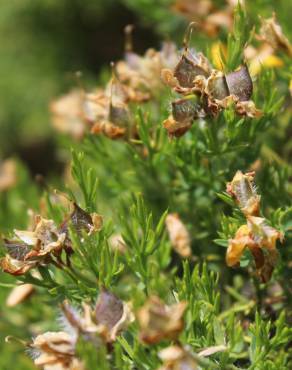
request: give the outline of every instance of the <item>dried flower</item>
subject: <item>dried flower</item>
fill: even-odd
[[[47,332],[37,336],[30,345],[30,346],[37,357],[34,360],[35,365],[40,366],[44,368],[44,370],[51,370],[55,369],[62,370],[83,370],[85,369],[81,361],[75,357],[75,347],[77,338],[65,332]]]
[[[85,335],[93,340],[97,334],[104,342],[109,343],[114,342],[119,334],[134,320],[130,305],[122,301],[110,292],[105,289],[101,291],[94,311],[90,306],[84,303],[83,306],[83,314],[81,315],[75,312],[75,310],[65,302],[62,307],[65,316],[70,326],[78,333]]]
[[[173,247],[176,251],[179,254],[183,257],[190,257],[192,252],[191,249],[191,242],[189,233],[185,226],[182,222],[177,213],[172,213],[174,214],[169,214],[166,218],[166,225],[169,235],[170,240]]]
[[[254,181],[255,172],[249,172],[244,174],[240,171],[237,171],[234,177],[231,182],[227,183],[227,192],[234,197],[237,203],[245,215],[253,215],[255,216],[259,214],[260,201],[260,197],[257,193],[256,187]]]
[[[95,232],[100,231],[103,225],[103,220],[102,216],[96,213],[89,214],[80,207],[74,202],[72,203],[73,209],[71,213],[63,222],[60,228],[60,233],[65,233],[66,237],[65,243],[66,247],[71,248],[71,242],[69,236],[69,229],[70,223],[73,228],[77,233],[77,234],[81,236],[83,231],[89,235]]]
[[[272,46],[275,50],[279,49],[285,52],[290,56],[292,56],[292,47],[289,41],[285,35],[284,34],[281,27],[277,22],[275,13],[274,12],[272,18],[266,19],[261,19],[260,39],[266,42]]]
[[[52,255],[58,256],[64,246],[64,242],[66,237],[65,233],[60,233],[53,220],[48,220],[38,216],[36,219],[35,227],[33,231],[25,231],[15,230],[14,232],[17,239],[13,240],[4,239],[4,244],[8,252],[5,257],[0,260],[0,265],[4,271],[14,275],[18,275],[25,274],[26,272],[40,263],[47,263],[50,259],[51,254]]]
[[[188,350],[176,345],[175,345],[165,348],[159,352],[159,356],[163,362],[163,365],[157,370],[194,370],[198,369],[196,361]]]
[[[171,306],[165,305],[157,296],[152,296],[138,312],[137,317],[141,328],[140,337],[142,341],[148,344],[154,344],[159,342],[164,339],[176,339],[183,328],[183,317],[186,306],[186,302],[180,302]]]
[[[247,224],[240,227],[236,233],[234,238],[228,241],[229,243],[226,255],[226,262],[228,266],[237,266],[245,249],[248,248],[254,257],[257,273],[263,282],[267,282],[270,278],[277,260],[276,240],[282,241],[283,237],[281,233],[275,229],[267,225],[265,219],[263,218],[252,216],[247,216]]]
[[[103,326],[105,329],[104,334],[107,342],[113,342],[123,329],[127,327],[134,319],[134,317],[130,309],[129,305],[123,302],[113,294],[104,289],[100,294],[95,308],[95,316],[97,324]]]
[[[12,307],[16,306],[26,300],[34,291],[34,286],[31,284],[21,284],[12,289],[8,296],[6,300],[6,304],[8,307]]]
[[[126,40],[126,45],[125,60],[118,62],[116,67],[120,80],[126,89],[129,101],[138,102],[142,102],[150,100],[154,96],[163,88],[160,79],[161,70],[164,68],[173,68],[177,60],[177,52],[176,47],[173,43],[169,42],[164,43],[161,50],[157,51],[153,49],[148,49],[142,57],[133,51],[132,40],[132,36],[133,26],[129,25],[125,28]]]
[[[81,139],[84,135],[86,127],[84,123],[85,116],[84,112],[85,96],[84,92],[76,89],[63,96],[52,102],[50,106],[50,109],[52,113],[52,123],[55,128],[59,131],[63,133],[70,134],[73,138],[77,139]]]
[[[17,171],[16,166],[16,162],[12,159],[6,159],[0,163],[0,192],[8,190],[16,185],[17,181],[17,177],[16,173]]]

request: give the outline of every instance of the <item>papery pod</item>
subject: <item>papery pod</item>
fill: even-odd
[[[93,226],[91,215],[85,211],[74,202],[73,205],[73,210],[69,216],[63,223],[61,227],[61,232],[65,232],[68,233],[68,228],[71,221],[73,228],[74,228],[76,232],[80,234],[83,231],[81,230],[89,232],[91,227]]]
[[[261,19],[261,23],[262,23],[260,31],[260,38],[264,41],[271,45],[274,49],[278,49],[282,50],[288,54],[290,56],[292,56],[292,47],[289,41],[285,35],[284,34],[281,27],[277,21],[276,19],[276,15],[274,12],[272,18],[266,19]]]
[[[182,55],[179,61],[174,70],[174,76],[178,81],[180,86],[184,88],[192,88],[196,77],[201,75],[207,77],[210,75],[211,71],[209,63],[202,53],[195,54],[190,51],[189,46],[189,41],[193,27],[195,26],[195,23],[190,23],[185,35],[184,42],[184,50]]]
[[[176,339],[183,328],[184,324],[183,317],[186,307],[186,302],[180,302],[170,306],[165,305],[157,296],[151,296],[142,308],[138,311],[137,316],[140,326],[140,337],[142,341],[148,344],[152,344],[157,343],[164,339]]]
[[[249,71],[246,65],[242,65],[238,70],[227,74],[226,77],[226,82],[229,90],[229,94],[236,96],[239,100],[240,101],[247,101],[251,98],[253,90],[253,85],[252,80],[250,76]]]
[[[173,345],[163,349],[159,352],[159,356],[163,362],[163,365],[157,370],[197,370],[197,361],[193,357],[189,351],[184,348],[177,345]]]
[[[202,54],[194,55],[187,49],[183,54],[174,71],[174,76],[178,81],[180,86],[186,88],[192,88],[194,84],[194,81],[197,76],[201,76],[208,77],[211,72],[208,61]]]
[[[134,319],[132,312],[128,304],[124,302],[112,293],[103,288],[100,294],[97,301],[95,309],[95,320],[97,324],[104,327],[103,335],[106,342],[112,342],[116,340],[117,335],[129,325]]]
[[[35,289],[33,285],[31,284],[21,284],[12,289],[7,298],[6,299],[6,306],[9,307],[13,307],[18,305],[24,301],[33,293]]]
[[[199,107],[196,98],[192,96],[191,96],[180,99],[178,99],[172,102],[172,115],[174,119],[175,120],[182,123],[185,122],[192,122],[198,115],[198,111]]]
[[[104,289],[100,293],[96,305],[95,310],[95,314],[96,322],[105,326],[110,330],[112,329],[121,318],[123,314],[123,302],[112,293]]]
[[[240,171],[237,171],[234,177],[231,182],[227,183],[227,192],[234,197],[237,203],[245,215],[253,215],[255,216],[259,214],[260,206],[260,197],[257,193],[256,187],[254,183],[255,172],[248,172],[244,174]]]
[[[175,121],[171,114],[167,119],[163,121],[163,126],[167,131],[170,138],[174,137],[178,137],[176,138],[183,136],[191,127],[191,122],[187,121],[183,122]]]
[[[168,214],[165,221],[169,236],[172,245],[176,252],[183,257],[190,257],[192,253],[191,248],[191,239],[188,231],[186,227],[180,219],[177,213]]]
[[[11,257],[20,261],[24,261],[25,257],[31,249],[27,244],[17,241],[12,240],[4,239],[4,245],[8,253]]]
[[[230,95],[225,75],[222,72],[214,70],[209,78],[208,77],[206,89],[205,91],[209,98],[218,100],[222,100],[228,96]]]

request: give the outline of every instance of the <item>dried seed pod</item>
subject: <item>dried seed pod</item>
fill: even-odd
[[[193,357],[190,352],[186,349],[177,345],[174,345],[169,347],[165,348],[159,352],[159,356],[163,362],[163,365],[157,370],[197,370],[197,361]]]
[[[85,211],[74,202],[73,203],[73,210],[69,216],[65,220],[60,227],[60,232],[66,234],[66,245],[71,245],[69,238],[69,226],[71,222],[72,226],[77,233],[77,234],[81,235],[83,230],[89,234],[93,232],[98,231],[102,228],[102,216],[96,213],[90,214]]]
[[[267,225],[265,219],[263,218],[252,216],[247,216],[247,224],[240,227],[237,231],[234,238],[228,241],[229,243],[226,255],[226,262],[228,266],[237,266],[245,249],[248,248],[252,254],[254,258],[257,274],[263,282],[267,282],[271,277],[275,265],[276,265],[278,253],[276,249],[276,242],[278,239],[282,242],[283,237],[281,233],[275,229]]]
[[[178,81],[180,86],[187,88],[192,88],[194,84],[194,81],[197,76],[201,76],[208,77],[211,71],[210,70],[209,64],[206,58],[202,54],[194,55],[187,49],[184,52],[174,71],[174,76]]]
[[[253,85],[252,80],[250,76],[249,71],[246,65],[242,65],[238,70],[230,73],[226,75],[226,82],[229,90],[229,94],[236,96],[239,100],[240,101],[247,101],[251,98],[253,90]]]
[[[260,206],[260,197],[257,193],[256,187],[254,181],[255,172],[248,172],[244,174],[240,171],[237,171],[234,177],[231,182],[227,183],[227,192],[232,196],[233,196],[244,214],[247,215],[251,215],[255,216],[259,214]]]
[[[65,332],[47,332],[37,336],[30,345],[31,349],[35,350],[34,361],[35,365],[43,367],[45,369],[53,369],[68,370],[86,370],[80,360],[75,357],[75,352],[76,338],[72,338],[72,336]]]
[[[123,312],[123,302],[112,293],[104,289],[99,295],[98,300],[96,304],[95,311],[95,315],[97,323],[106,326],[110,331],[114,327],[117,322],[121,319]]]
[[[12,258],[20,261],[24,261],[25,257],[30,250],[31,249],[27,244],[20,242],[16,240],[12,240],[4,239],[4,245],[8,253]]]
[[[17,306],[19,304],[26,300],[34,291],[34,286],[31,284],[21,284],[12,289],[8,296],[6,300],[6,306],[11,307]]]
[[[171,243],[176,252],[183,257],[190,257],[192,253],[191,248],[191,242],[189,233],[185,226],[180,219],[178,214],[169,214],[166,218],[166,225],[169,235]]]
[[[189,96],[189,97],[185,97],[181,99],[178,99],[171,103],[172,105],[172,115],[174,119],[175,120],[182,123],[183,122],[192,122],[196,117],[197,119],[198,111],[199,107],[195,96]]]
[[[100,293],[95,309],[95,319],[97,324],[105,328],[103,335],[107,343],[108,342],[113,342],[123,329],[129,325],[134,319],[134,317],[128,304],[122,301],[112,293],[104,289]]]
[[[189,47],[189,41],[191,36],[192,30],[195,25],[195,22],[190,23],[185,35],[184,42],[184,50],[182,55],[178,63],[175,68],[173,73],[174,77],[178,80],[180,86],[184,88],[193,88],[193,83],[196,77],[200,75],[205,76],[203,77],[208,77],[210,73],[210,66],[208,60],[200,53],[195,55],[190,52]]]
[[[235,108],[236,112],[240,115],[246,116],[252,118],[258,118],[262,116],[262,114],[263,114],[261,110],[257,109],[253,101],[249,100],[250,101],[240,101],[236,102]]]
[[[8,253],[5,257],[1,258],[0,261],[0,266],[3,271],[12,275],[16,276],[25,274],[28,271],[33,268],[37,265],[37,261],[28,261],[20,260],[12,258]]]
[[[141,329],[140,336],[141,340],[146,343],[151,344],[157,343],[164,339],[176,339],[183,328],[184,323],[183,321],[183,317],[186,306],[186,302],[180,302],[171,306],[165,305],[157,296],[151,296],[142,308],[138,311],[137,316]]]
[[[262,23],[260,31],[260,39],[266,42],[271,45],[274,49],[278,49],[282,50],[288,54],[290,56],[292,56],[292,47],[289,41],[285,35],[284,34],[281,27],[277,22],[275,13],[274,12],[272,18],[266,19],[261,19],[261,23]]]
[[[180,137],[186,133],[190,128],[191,126],[191,122],[179,122],[175,120],[174,119],[172,116],[169,116],[163,123],[164,128],[167,130],[169,137]]]
[[[206,89],[205,91],[209,98],[218,100],[222,100],[228,96],[230,95],[225,75],[222,72],[214,70],[209,78],[208,77]]]

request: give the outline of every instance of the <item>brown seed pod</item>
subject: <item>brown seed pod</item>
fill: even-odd
[[[230,95],[225,75],[223,73],[214,70],[211,75],[208,79],[207,83],[206,92],[209,97],[213,99],[221,100]]]
[[[238,70],[230,73],[226,75],[226,81],[229,91],[231,95],[235,95],[240,101],[247,101],[251,98],[253,90],[253,85],[252,80],[250,76],[249,71],[246,65],[242,65]]]
[[[178,81],[180,85],[185,88],[189,88],[193,87],[195,78],[200,75],[207,77],[209,76],[210,72],[209,66],[207,62],[205,57],[201,54],[194,56],[187,48],[184,52],[174,71],[174,76]]]
[[[198,106],[194,97],[188,97],[186,98],[178,99],[172,102],[172,114],[174,119],[179,122],[189,122],[193,121],[193,119],[197,118]]]
[[[104,289],[100,294],[95,308],[95,312],[96,322],[103,325],[107,327],[109,331],[112,329],[121,318],[123,314],[123,302],[117,297],[112,293]]]

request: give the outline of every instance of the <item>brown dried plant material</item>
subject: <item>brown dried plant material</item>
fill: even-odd
[[[77,233],[80,237],[82,234],[82,232],[86,232],[89,235],[93,233],[101,230],[103,225],[103,217],[96,213],[89,214],[74,202],[72,202],[73,209],[71,213],[63,222],[60,228],[60,232],[66,235],[65,243],[66,247],[71,248],[71,242],[69,236],[69,228],[70,224]]]
[[[278,253],[276,249],[276,241],[278,240],[282,241],[283,237],[281,233],[267,224],[264,218],[253,216],[247,216],[247,224],[240,227],[236,233],[234,238],[228,241],[229,243],[226,255],[226,264],[233,267],[238,265],[245,249],[248,248],[253,256],[255,263],[257,274],[263,282],[267,282],[271,277],[275,265],[276,265]]]
[[[127,247],[123,238],[121,234],[115,234],[111,236],[109,240],[109,245],[113,251],[119,250],[118,251],[123,254],[126,252],[127,248]]]
[[[37,266],[37,261],[28,261],[24,259],[25,255],[23,257],[13,258],[9,253],[0,259],[0,265],[1,269],[5,272],[16,276],[24,274],[28,271],[33,268]],[[20,254],[23,254],[22,249],[27,249],[27,245],[23,245],[19,244],[17,248],[21,250]],[[6,241],[5,245],[13,244],[16,246],[16,242]],[[30,250],[29,248],[28,251]]]
[[[82,334],[91,337],[92,339],[101,338],[106,343],[110,343],[115,341],[118,335],[120,335],[122,331],[126,329],[130,323],[135,319],[131,309],[130,305],[122,301],[112,293],[104,289],[100,294],[94,310],[87,304],[83,303],[83,310],[82,314],[77,313],[67,302],[63,303],[62,307],[65,317],[72,328],[77,334]]]
[[[163,121],[163,125],[166,130],[167,130],[169,137],[179,137],[185,134],[191,127],[191,122],[179,122],[174,119],[171,114],[167,119]]]
[[[197,370],[197,363],[191,354],[186,349],[181,347],[177,345],[174,345],[169,347],[165,348],[159,352],[159,356],[163,362],[163,365],[157,370]]]
[[[31,284],[21,284],[12,289],[8,296],[6,300],[6,306],[11,307],[17,306],[19,304],[26,300],[34,291],[34,286]]]
[[[133,51],[132,40],[132,36],[133,26],[129,25],[125,29],[126,38],[125,59],[118,62],[116,67],[120,80],[125,87],[127,92],[129,101],[136,102],[142,102],[147,101],[156,96],[164,87],[160,79],[161,70],[164,68],[173,68],[177,60],[177,52],[176,47],[173,43],[169,42],[164,43],[161,50],[157,51],[149,48],[143,56],[138,55]]]
[[[74,89],[74,90],[52,102],[50,105],[50,109],[52,113],[52,123],[55,129],[63,133],[70,134],[74,138],[78,140],[83,137],[86,129],[84,122],[84,112],[85,94],[82,90]]]
[[[196,77],[201,76],[206,78],[210,75],[211,71],[211,67],[206,57],[201,53],[195,53],[189,50],[189,42],[191,35],[192,30],[195,25],[195,22],[190,23],[185,35],[184,42],[184,49],[182,55],[177,63],[174,68],[170,69],[162,69],[161,74],[162,79],[167,85],[171,87],[177,92],[186,95],[191,93],[195,87],[194,85],[194,81]]]
[[[175,340],[182,330],[184,325],[183,317],[186,307],[186,302],[180,302],[170,306],[165,305],[157,296],[151,296],[142,308],[137,312],[137,316],[140,326],[140,340],[148,344],[154,344],[159,342],[164,339]]]
[[[104,289],[100,294],[95,308],[95,317],[97,324],[105,328],[105,336],[106,342],[111,342],[115,341],[117,337],[121,332],[124,329],[135,319],[128,304],[122,301],[118,298],[112,293]]]
[[[55,254],[59,254],[64,244],[65,238],[65,233],[59,233],[58,227],[55,224],[53,220],[48,220],[41,217],[37,217],[34,231],[28,231],[14,230],[15,235],[24,243],[32,247],[31,251],[26,254],[25,260],[28,260],[32,258],[36,259],[40,258],[41,259],[51,253]]]
[[[172,113],[163,123],[163,125],[167,130],[170,137],[178,137],[182,136],[185,132],[189,130],[194,120],[200,116],[201,114],[200,108],[197,102],[196,96],[190,95],[191,96],[186,96],[181,99],[177,99],[171,103],[172,107]]]
[[[292,46],[287,38],[284,34],[281,27],[277,21],[276,19],[276,15],[274,12],[272,18],[266,19],[262,19],[261,17],[261,25],[260,34],[259,38],[264,41],[271,45],[275,50],[281,50],[288,54],[290,56],[292,56]]]
[[[122,84],[118,76],[114,65],[112,65],[113,71],[113,76],[109,85],[109,97],[108,101],[107,108],[104,112],[104,115],[97,118],[93,125],[91,129],[91,134],[103,134],[111,139],[117,139],[122,137],[126,135],[132,125],[132,117],[128,108],[126,101],[128,97],[126,90]]]
[[[30,345],[30,346],[37,355],[34,361],[35,365],[41,367],[45,370],[85,370],[85,368],[80,360],[75,357],[75,353],[76,337],[69,334],[65,332],[47,332],[37,336]]]
[[[1,162],[0,163],[0,192],[6,191],[15,186],[17,182],[17,169],[16,162],[12,159],[7,159]]]
[[[262,116],[263,114],[263,112],[261,110],[257,109],[253,101],[249,100],[249,101],[240,101],[236,103],[235,108],[237,114],[245,116],[252,118],[258,118]]]
[[[31,269],[35,267],[40,263],[49,263],[51,255],[59,255],[64,245],[66,235],[63,233],[59,233],[58,229],[52,220],[48,220],[38,217],[36,221],[36,225],[34,231],[25,231],[15,230],[15,234],[18,239],[12,240],[3,240],[8,253],[0,261],[0,266],[4,271],[13,275],[20,275],[24,274]]]
[[[185,258],[190,257],[192,253],[191,248],[191,241],[189,233],[187,229],[180,219],[178,214],[174,213],[170,214],[166,217],[166,225],[171,243],[176,252],[180,255]]]
[[[255,187],[254,180],[255,173],[254,171],[243,174],[241,171],[237,171],[234,177],[231,182],[227,183],[227,192],[233,197],[234,197],[238,205],[242,211],[246,215],[251,215],[256,216],[259,214],[260,206],[260,195],[257,194],[256,185]]]
[[[233,95],[237,97],[240,101],[246,101],[250,100],[253,90],[253,85],[252,80],[250,76],[249,71],[246,65],[242,65],[239,69],[226,75],[226,81],[229,91],[229,95]]]

